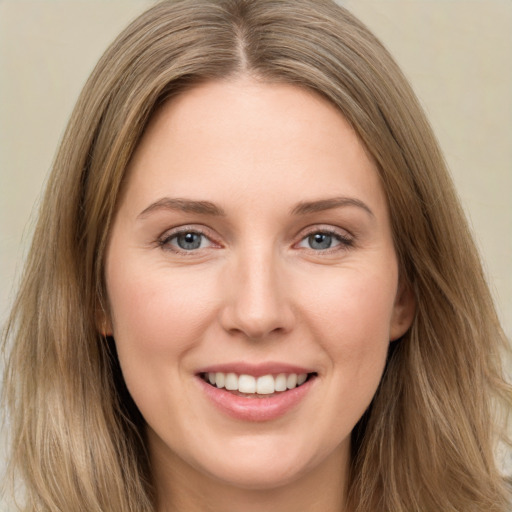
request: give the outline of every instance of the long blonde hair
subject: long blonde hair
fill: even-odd
[[[372,404],[353,432],[349,501],[354,512],[505,511],[509,490],[496,466],[493,450],[500,436],[498,411],[510,411],[510,389],[502,377],[501,356],[507,344],[497,318],[475,247],[434,136],[416,98],[394,61],[376,38],[346,10],[327,0],[187,0],[161,2],[134,21],[115,41],[100,60],[78,100],[53,166],[19,292],[4,335],[4,349],[9,353],[3,388],[11,427],[11,472],[26,483],[26,511],[149,512],[155,508],[150,468],[145,448],[144,422],[125,389],[112,343],[97,331],[98,312],[107,303],[103,276],[105,247],[128,162],[152,114],[165,101],[198,82],[245,74],[267,82],[285,82],[313,90],[336,105],[358,134],[377,163],[390,208],[394,238],[402,276],[414,290],[418,309],[411,329],[402,339],[392,344],[382,381]]]

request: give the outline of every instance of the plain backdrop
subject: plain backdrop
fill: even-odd
[[[425,108],[441,144],[482,254],[485,267],[507,335],[512,335],[512,113],[512,0],[347,0],[341,2],[362,19],[382,40],[403,68]],[[86,78],[106,46],[129,21],[153,2],[146,0],[0,0],[0,323],[5,320],[30,240],[40,196],[57,146],[74,103]]]
[[[470,219],[507,334],[512,335],[512,123],[512,0],[347,0],[342,3],[362,19],[385,43],[406,73],[426,110],[446,156],[464,207]],[[147,0],[0,0],[0,321],[5,320],[33,228],[37,203],[55,151],[79,91],[95,63],[108,44],[130,20],[152,3]]]

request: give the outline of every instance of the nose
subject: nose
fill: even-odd
[[[257,251],[253,250],[250,254],[238,256],[230,267],[223,286],[225,299],[220,314],[220,321],[224,329],[232,334],[242,334],[247,338],[253,340],[262,340],[272,335],[288,333],[296,322],[291,302],[290,287],[283,268],[279,266],[278,256],[272,253],[271,249]]]

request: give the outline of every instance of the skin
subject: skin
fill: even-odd
[[[157,492],[159,511],[342,511],[344,506],[351,431],[371,401],[381,378],[389,345],[410,327],[415,306],[410,291],[399,283],[397,259],[393,245],[387,201],[374,163],[338,109],[315,94],[290,85],[261,83],[245,78],[201,84],[164,105],[152,120],[133,157],[113,227],[106,260],[106,278],[111,316],[104,319],[116,341],[120,362],[129,391],[147,422],[149,448]],[[318,376],[301,402],[278,419],[262,422],[240,421],[218,410],[206,397],[195,375],[200,367],[236,361],[262,362],[278,361],[314,369]],[[160,200],[165,197],[210,202],[224,211],[222,215],[165,207]],[[175,229],[203,232],[199,249],[181,250]],[[342,206],[292,213],[300,203],[345,197]],[[320,248],[309,235],[332,231],[331,248]]]

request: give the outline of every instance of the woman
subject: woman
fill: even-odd
[[[343,9],[327,1],[186,1],[161,3],[143,14],[120,35],[97,65],[76,106],[50,178],[23,281],[5,336],[13,339],[4,385],[13,433],[12,467],[26,483],[26,510],[170,510],[439,511],[505,511],[509,494],[494,461],[494,447],[501,435],[498,413],[510,407],[509,388],[501,376],[500,353],[506,346],[471,238],[433,135],[415,97],[392,59],[370,32]]]

